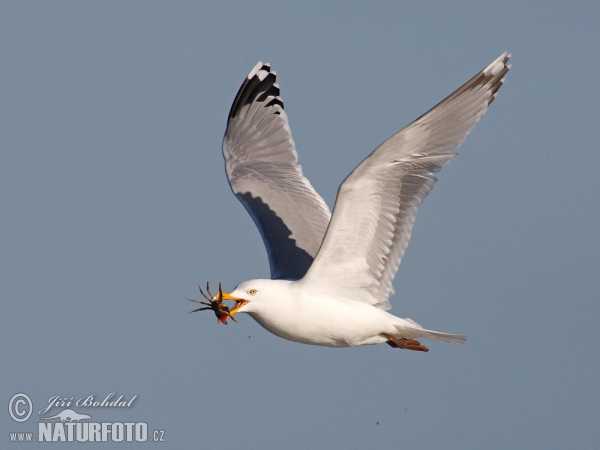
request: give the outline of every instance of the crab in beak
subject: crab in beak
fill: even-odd
[[[205,307],[201,307],[189,312],[191,313],[206,310],[212,310],[215,314],[219,323],[227,324],[227,319],[231,318],[237,324],[237,320],[233,317],[244,304],[248,303],[248,301],[234,297],[229,293],[224,293],[221,287],[221,283],[219,283],[219,294],[213,296],[209,288],[209,283],[207,282],[206,288],[208,295],[204,293],[200,286],[198,285],[201,294],[208,302],[191,299],[187,300],[207,306]],[[237,301],[231,310],[222,300],[232,300]]]

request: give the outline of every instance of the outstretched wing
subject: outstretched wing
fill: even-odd
[[[453,151],[462,144],[494,99],[510,66],[506,64],[510,56],[504,53],[450,96],[380,146],[351,173],[340,187],[330,225],[318,254],[302,282],[306,285],[313,284],[315,290],[331,292],[340,297],[366,302],[383,309],[391,308],[388,299],[393,293],[392,282],[409,241],[414,221],[419,207],[435,183],[434,173],[458,155]]]
[[[307,272],[322,242],[331,214],[326,204],[303,175],[278,87],[275,72],[270,72],[270,66],[259,61],[242,84],[231,107],[223,143],[223,151],[228,179],[232,190],[250,214],[258,228],[265,244],[270,262],[271,279],[299,279]]]

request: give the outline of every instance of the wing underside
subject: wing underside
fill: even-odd
[[[258,228],[267,250],[273,279],[299,279],[306,273],[319,249],[331,216],[329,208],[303,175],[278,87],[275,72],[271,72],[269,65],[258,62],[241,86],[232,105],[223,142],[223,151],[228,179],[232,190],[250,214]]]
[[[319,253],[302,281],[305,285],[312,284],[321,292],[330,291],[339,297],[366,302],[383,309],[391,308],[388,299],[393,293],[392,282],[407,246],[418,209],[436,182],[434,173],[457,156],[454,151],[462,144],[494,99],[510,67],[507,63],[510,56],[504,53],[464,85],[436,106],[381,145],[350,174],[340,188],[331,221]]]

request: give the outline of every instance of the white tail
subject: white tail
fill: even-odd
[[[463,335],[444,333],[425,329],[420,325],[411,319],[406,318],[402,320],[410,323],[414,327],[407,327],[406,324],[397,324],[396,327],[400,333],[399,337],[412,338],[426,338],[434,340],[456,344],[463,344],[467,339],[467,337]]]
[[[434,331],[422,329],[423,330],[418,330],[418,337],[422,337],[434,340],[446,342],[456,344],[463,344],[467,339],[467,337],[463,335],[445,333]]]

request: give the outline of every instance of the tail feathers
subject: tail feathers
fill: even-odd
[[[445,333],[424,329],[417,323],[410,319],[402,319],[409,322],[414,327],[407,327],[406,325],[396,326],[399,333],[399,337],[414,338],[426,338],[434,340],[456,344],[463,344],[467,339],[467,337],[463,335]]]
[[[419,337],[422,337],[434,340],[456,344],[463,344],[467,339],[467,337],[463,335],[445,333],[422,329],[424,330],[419,330]]]

